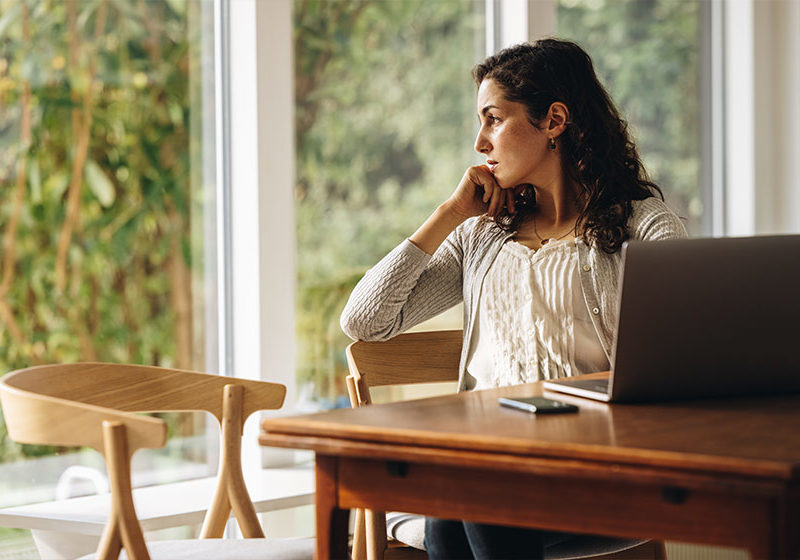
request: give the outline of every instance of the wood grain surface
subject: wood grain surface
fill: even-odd
[[[798,558],[800,550],[800,395],[698,400],[657,404],[611,405],[564,395],[545,394],[578,405],[577,414],[535,415],[499,406],[498,397],[543,395],[540,383],[520,386],[266,420],[260,438],[261,444],[312,449],[325,460],[316,469],[327,481],[316,498],[327,504],[317,530],[346,531],[345,525],[333,513],[358,506],[379,511],[398,510],[449,518],[629,537],[676,540],[748,548],[753,558]],[[329,534],[318,552],[318,558],[338,557],[343,550]]]
[[[379,405],[358,409],[339,409],[319,414],[264,420],[261,443],[281,445],[279,436],[321,436],[351,442],[366,442],[539,457],[588,460],[626,464],[690,469],[719,473],[730,473],[791,479],[800,475],[800,395],[691,401],[641,405],[613,405],[553,394],[547,395],[578,405],[580,410],[576,414],[534,415],[498,406],[498,396],[531,396],[543,394],[539,383]],[[313,450],[315,444],[309,440],[305,446]]]

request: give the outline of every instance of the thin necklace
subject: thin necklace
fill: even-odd
[[[554,238],[542,238],[538,233],[536,222],[536,217],[534,213],[533,218],[533,222],[534,232],[536,236],[539,239],[541,247],[551,241],[556,241],[562,239],[568,235],[576,230],[576,224],[569,230],[561,236]]]

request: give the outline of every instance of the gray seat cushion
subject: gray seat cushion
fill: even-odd
[[[574,560],[615,553],[626,550],[647,542],[647,540],[637,539],[627,539],[589,535],[573,535],[569,539],[545,548],[545,560]]]
[[[421,515],[396,512],[386,512],[387,536],[399,542],[420,550],[425,550],[424,543],[424,529],[425,517]]]
[[[315,548],[315,540],[311,538],[285,539],[213,539],[158,541],[147,542],[147,548],[152,560],[293,560],[312,560]],[[92,560],[96,558],[95,553],[81,557],[79,560]],[[128,556],[123,550],[119,560],[127,560]]]
[[[545,548],[545,559],[550,560],[574,560],[623,551],[648,541],[645,540],[624,539],[589,535],[570,535],[567,539],[553,544]],[[396,512],[388,512],[386,516],[387,520],[387,536],[416,549],[424,550],[424,523],[425,517],[421,515]]]

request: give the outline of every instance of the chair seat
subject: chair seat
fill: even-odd
[[[315,549],[315,540],[311,538],[285,538],[281,539],[217,539],[153,541],[146,544],[152,560],[307,560],[312,560]],[[82,557],[78,560],[94,560],[97,556],[93,553]],[[123,549],[119,557],[120,560],[127,560],[128,556]]]
[[[629,539],[589,535],[575,535],[575,537],[563,542],[545,548],[544,554],[545,560],[569,560],[588,559],[598,556],[616,554],[641,545],[648,542],[648,540],[636,539]]]
[[[386,516],[387,536],[391,539],[420,550],[425,550],[424,541],[424,529],[425,517],[417,514],[412,514],[397,512],[387,512]]]
[[[566,540],[545,548],[545,560],[574,560],[596,556],[621,552],[647,542],[646,540],[639,540],[587,535],[576,535]],[[424,529],[425,517],[420,515],[396,512],[387,512],[386,516],[387,524],[387,536],[399,542],[420,550],[424,550]]]

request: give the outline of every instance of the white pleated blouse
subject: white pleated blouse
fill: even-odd
[[[466,370],[474,380],[473,389],[484,389],[576,375],[609,369],[609,362],[591,320],[579,279],[577,240],[552,241],[535,251],[513,240],[506,241],[488,272],[480,297]]]

